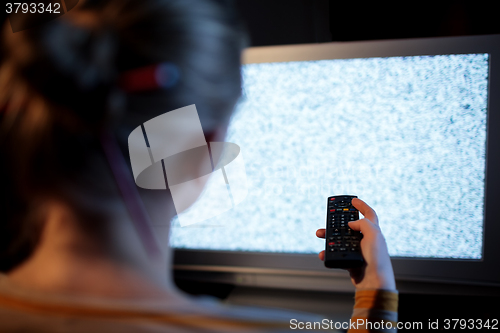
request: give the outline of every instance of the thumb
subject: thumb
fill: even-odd
[[[349,227],[355,231],[360,231],[361,229],[361,220],[356,220],[358,221],[352,221],[348,222]]]
[[[356,221],[352,221],[348,223],[349,227],[355,231],[360,231],[365,235],[367,235],[376,232],[376,228],[374,224],[369,220],[365,218],[366,219],[361,219]]]

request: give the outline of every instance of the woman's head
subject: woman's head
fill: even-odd
[[[105,170],[97,133],[104,127],[111,128],[123,145],[131,130],[147,120],[165,112],[195,103],[205,133],[210,133],[225,125],[240,94],[240,54],[244,40],[240,24],[233,10],[221,1],[171,0],[102,0],[81,2],[78,6],[63,16],[38,27],[16,33],[4,26],[3,35],[3,62],[0,68],[0,128],[0,184],[2,221],[0,225],[0,269],[8,270],[27,257],[38,239],[40,207],[46,199],[60,199],[92,216],[92,204],[84,205],[85,193],[92,197],[108,195],[109,170]],[[180,76],[176,85],[167,90],[157,90],[128,95],[118,88],[117,80],[122,72],[161,62],[170,62],[179,68]]]

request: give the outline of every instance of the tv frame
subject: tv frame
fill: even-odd
[[[480,35],[474,36],[345,42],[257,47],[252,47],[245,50],[242,58],[243,64],[335,59],[409,56],[484,53],[489,53],[489,73],[487,122],[485,196],[484,211],[479,213],[484,215],[483,242],[483,255],[481,260],[428,258],[396,257],[391,258],[397,282],[410,281],[496,287],[500,286],[500,239],[500,224],[495,221],[495,202],[500,201],[500,172],[500,167],[500,35]],[[322,290],[352,290],[347,273],[342,270],[325,268],[322,261],[318,259],[317,254],[306,254],[230,251],[174,249],[174,271],[184,277],[194,274],[210,280],[224,281],[235,284],[255,286],[282,287]]]

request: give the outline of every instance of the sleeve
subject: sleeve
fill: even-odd
[[[355,295],[355,303],[348,333],[382,332],[397,332],[398,291],[378,290],[358,290]]]

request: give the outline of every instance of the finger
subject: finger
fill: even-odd
[[[324,261],[325,253],[324,249],[323,251],[320,252],[318,256],[319,256],[320,260]]]
[[[320,238],[325,238],[325,236],[326,230],[324,229],[318,229],[316,232],[316,236]]]
[[[375,224],[378,225],[378,218],[376,212],[367,204],[363,201],[357,198],[353,198],[351,202],[354,207],[358,209],[361,213],[365,217]]]

